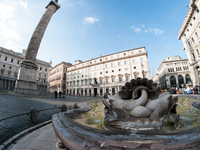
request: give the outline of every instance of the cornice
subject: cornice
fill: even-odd
[[[147,52],[144,52],[136,54],[130,56],[130,55],[125,56],[111,59],[107,60],[102,60],[101,62],[97,62],[92,64],[88,64],[87,66],[83,66],[78,68],[75,68],[69,71],[67,69],[67,72],[75,71],[78,70],[83,69],[94,66],[102,64],[104,64],[112,62],[121,60],[129,58],[132,58],[140,56],[147,55]],[[72,67],[77,66],[75,65],[71,66],[69,67]],[[85,63],[84,61],[83,63]]]
[[[179,34],[178,39],[182,39],[181,38],[185,31],[193,15],[195,10],[196,10],[197,6],[195,5],[195,1],[197,0],[191,0],[190,2],[188,11],[185,19],[180,30],[179,29]]]

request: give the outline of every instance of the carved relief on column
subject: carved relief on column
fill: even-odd
[[[50,5],[47,9],[43,16],[42,17],[33,34],[29,43],[25,57],[25,60],[31,60],[31,61],[35,62],[39,47],[45,31],[50,20],[52,16],[56,10],[56,7],[54,5]]]

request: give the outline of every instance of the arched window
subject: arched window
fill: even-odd
[[[180,86],[184,84],[184,79],[182,75],[179,75],[178,78],[179,87],[181,88],[183,86]]]
[[[172,87],[176,87],[176,80],[175,76],[171,76],[170,79],[171,88]]]
[[[186,74],[185,78],[186,82],[186,84],[191,82],[191,79],[189,74]]]

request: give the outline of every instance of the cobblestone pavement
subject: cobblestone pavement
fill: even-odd
[[[36,110],[48,109],[49,108],[59,107],[63,104],[65,104],[68,106],[73,105],[78,102],[90,101],[94,100],[103,99],[102,97],[87,97],[80,96],[79,98],[76,96],[67,96],[64,98],[43,97],[36,97],[24,96],[5,94],[7,95],[0,94],[0,120],[9,117],[14,116],[19,114],[28,113],[32,107],[36,108]],[[57,108],[55,109],[40,111],[38,114],[38,122],[33,124],[30,120],[30,115],[28,116],[27,114],[20,116],[0,121],[0,146],[4,142],[10,138],[26,129],[49,120],[50,120],[52,115],[61,111]]]

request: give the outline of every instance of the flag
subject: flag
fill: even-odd
[[[97,80],[95,79],[97,78],[94,78],[95,84],[98,84]]]
[[[90,79],[90,84],[91,86],[92,79],[90,77],[89,81]]]

